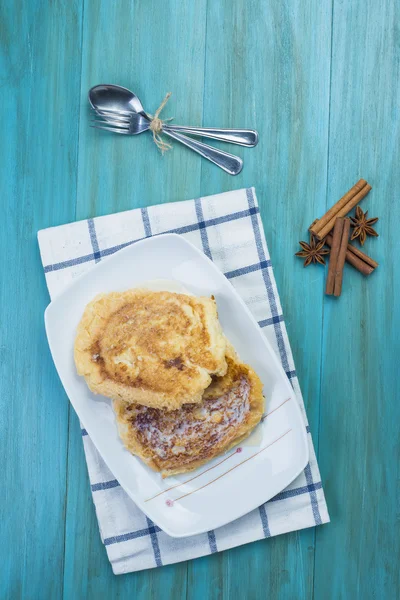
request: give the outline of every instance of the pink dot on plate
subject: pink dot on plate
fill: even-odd
[[[173,500],[168,499],[166,500],[166,504],[168,507],[172,507],[174,503]]]
[[[236,452],[239,453],[243,452],[242,451],[242,448],[240,447],[238,448],[237,448]]]

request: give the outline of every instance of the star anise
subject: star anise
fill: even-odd
[[[376,218],[368,219],[368,210],[364,213],[358,205],[355,210],[355,217],[350,217],[351,223],[354,228],[351,236],[351,240],[358,238],[362,246],[364,245],[367,235],[373,236],[377,237],[379,234],[374,230],[372,226],[379,220]]]
[[[325,240],[317,241],[315,237],[311,233],[310,238],[310,242],[309,244],[301,240],[299,243],[302,249],[302,251],[296,253],[296,256],[303,258],[305,258],[304,267],[306,267],[312,263],[318,263],[324,265],[325,263],[323,256],[329,254],[329,249],[325,248]]]

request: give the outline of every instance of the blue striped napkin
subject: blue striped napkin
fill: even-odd
[[[287,334],[254,189],[250,188],[178,203],[154,206],[91,219],[40,231],[38,237],[41,255],[50,296],[56,296],[75,278],[90,269],[95,263],[142,238],[166,232],[174,232],[182,235],[211,258],[231,282],[247,304],[280,359],[299,401],[308,435],[310,461],[304,471],[289,487],[267,503],[243,517],[217,530],[189,538],[171,538],[142,513],[124,491],[104,463],[84,429],[82,434],[92,493],[102,539],[115,574],[127,573],[191,559],[268,537],[329,522],[329,518],[318,467]]]

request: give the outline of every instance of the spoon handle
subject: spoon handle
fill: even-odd
[[[200,155],[218,166],[231,175],[235,175],[239,174],[243,166],[243,162],[241,158],[195,140],[187,137],[184,135],[163,127],[163,133],[171,138],[180,142]]]
[[[196,136],[219,140],[224,142],[228,142],[248,147],[253,147],[257,145],[258,141],[258,134],[256,130],[242,129],[229,129],[207,128],[191,127],[175,125],[163,125],[163,131],[174,131],[180,133],[190,134]]]

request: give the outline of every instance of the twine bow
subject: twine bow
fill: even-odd
[[[172,145],[164,141],[161,135],[163,128],[164,123],[171,120],[171,118],[163,120],[160,119],[159,116],[161,112],[167,103],[171,95],[169,91],[166,95],[164,99],[156,111],[154,115],[149,115],[151,118],[150,129],[153,135],[153,139],[155,143],[161,152],[163,154],[172,148]]]

